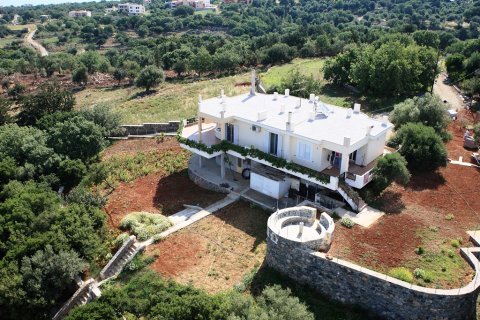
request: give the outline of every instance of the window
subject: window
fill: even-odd
[[[269,152],[270,154],[277,155],[278,147],[278,135],[274,133],[270,133],[269,148]]]
[[[226,140],[233,143],[234,141],[234,126],[232,124],[228,123],[226,125]]]
[[[312,158],[312,145],[309,143],[301,141],[298,142],[297,158],[303,160],[310,161]]]

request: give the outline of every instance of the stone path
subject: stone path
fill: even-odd
[[[363,227],[367,228],[383,216],[385,213],[379,210],[373,208],[369,206],[367,206],[357,214],[342,208],[337,208],[335,211],[341,218],[348,217],[357,224]]]

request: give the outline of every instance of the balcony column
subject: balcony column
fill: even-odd
[[[202,118],[200,114],[200,111],[202,99],[201,95],[199,95],[198,102],[198,111],[197,115],[198,121],[198,142],[201,143],[202,141]]]
[[[343,153],[341,159],[340,174],[342,174],[346,172],[348,172],[349,166],[349,154],[347,153]]]

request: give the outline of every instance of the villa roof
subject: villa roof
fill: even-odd
[[[365,138],[369,130],[372,137],[378,136],[391,129],[393,125],[386,119],[380,120],[374,119],[357,110],[335,106],[321,102],[317,98],[305,99],[288,95],[260,94],[251,95],[247,93],[231,97],[216,97],[200,102],[200,112],[204,115],[220,119],[222,110],[225,110],[224,118],[231,118],[269,128],[273,131],[286,131],[289,111],[291,113],[291,130],[292,134],[320,142],[327,141],[343,146],[345,137],[350,138],[351,145]]]

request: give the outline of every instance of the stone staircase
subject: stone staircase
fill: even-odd
[[[367,205],[363,199],[358,195],[358,193],[347,184],[343,182],[339,182],[339,185],[337,190],[340,194],[345,200],[352,208],[354,210],[357,212],[361,211],[367,207]]]
[[[108,279],[117,275],[121,272],[123,268],[128,262],[132,260],[135,255],[144,247],[136,241],[135,236],[130,236],[112,258],[109,262],[102,270],[100,273],[100,280]]]
[[[81,284],[77,291],[73,294],[71,298],[66,302],[54,316],[52,319],[55,320],[59,320],[63,318],[73,309],[101,296],[101,292],[98,287],[98,283],[92,277]]]

